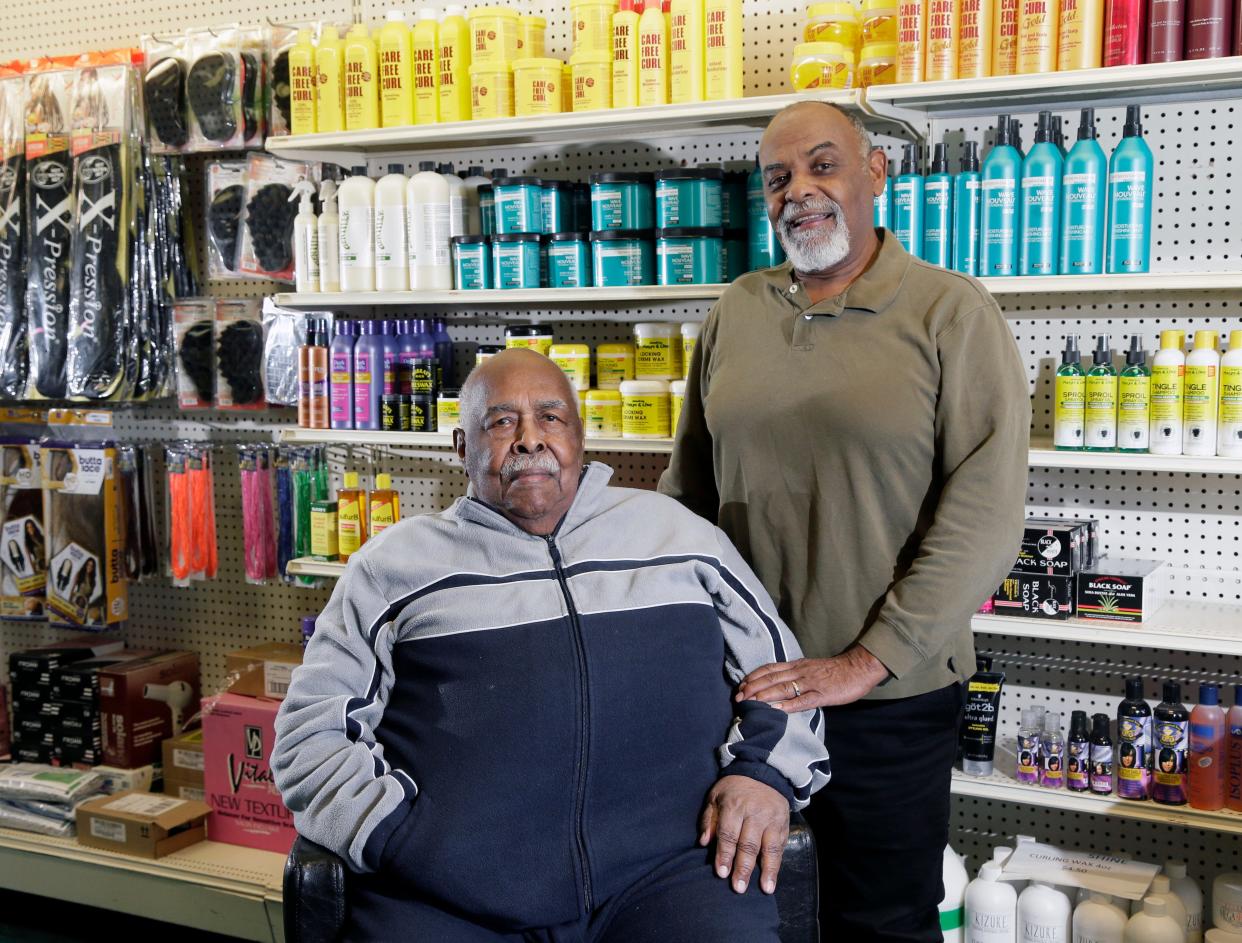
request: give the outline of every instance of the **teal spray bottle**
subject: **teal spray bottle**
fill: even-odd
[[[1057,240],[1060,232],[1061,190],[1063,159],[1054,139],[1051,113],[1044,110],[1039,113],[1035,144],[1022,163],[1022,174],[1020,226],[1022,232],[1020,270],[1023,276],[1056,274],[1058,262]]]
[[[1142,136],[1140,107],[1136,105],[1127,106],[1127,115],[1122,140],[1111,156],[1108,179],[1108,238],[1107,271],[1111,273],[1144,273],[1149,271],[1152,209],[1153,154]]]
[[[924,179],[920,171],[920,156],[918,144],[905,144],[900,172],[895,182],[893,204],[893,231],[908,252],[918,258],[922,258],[924,191]]]
[[[1107,334],[1097,337],[1097,345],[1093,355],[1093,365],[1086,376],[1085,445],[1087,451],[1113,451],[1116,445],[1117,431],[1117,401],[1118,379],[1116,370],[1112,362],[1112,350]]]
[[[1105,183],[1107,175],[1107,160],[1097,140],[1093,108],[1083,108],[1081,114],[1076,142],[1066,158],[1062,180],[1062,221],[1058,270],[1060,274],[1090,275],[1101,274],[1103,270],[1105,219]]]
[[[945,143],[935,144],[930,171],[924,184],[924,220],[923,259],[935,265],[949,269],[951,260],[953,179],[950,173]]]
[[[884,188],[880,194],[873,197],[873,226],[878,229],[892,229],[892,210],[891,206],[894,183],[892,176],[886,176]]]
[[[960,172],[954,179],[953,223],[954,229],[952,252],[954,270],[973,276],[979,276],[979,234],[981,198],[978,146],[976,142],[965,142],[963,156],[960,162]]]
[[[1017,275],[1018,270],[1017,196],[1022,160],[1014,144],[1014,132],[1009,115],[1001,115],[998,121],[996,143],[983,163],[981,178],[983,195],[980,232],[980,274],[985,277]]]

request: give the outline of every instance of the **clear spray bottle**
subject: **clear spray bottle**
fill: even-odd
[[[294,185],[289,201],[299,198],[299,211],[294,221],[293,241],[295,266],[295,288],[300,294],[320,291],[320,263],[317,219],[313,207],[314,185],[302,178]]]
[[[1048,711],[1045,716],[1042,743],[1042,763],[1040,773],[1040,785],[1045,788],[1062,788],[1065,783],[1065,742],[1061,732],[1061,716],[1059,712]]]

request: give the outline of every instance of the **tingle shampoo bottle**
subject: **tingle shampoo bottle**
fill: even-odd
[[[1229,347],[1221,359],[1219,411],[1218,455],[1225,457],[1242,457],[1242,330],[1235,330],[1230,332]]]
[[[1220,369],[1220,356],[1217,351],[1218,335],[1215,331],[1200,330],[1195,332],[1192,351],[1186,359],[1183,453],[1187,455],[1204,456],[1216,455],[1217,435],[1218,386]]]
[[[1105,182],[1107,175],[1107,160],[1097,140],[1093,108],[1084,108],[1081,113],[1076,143],[1066,157],[1062,179],[1062,205],[1059,270],[1060,274],[1101,274],[1104,266],[1104,238],[1106,218]]]
[[[1186,358],[1183,348],[1185,332],[1178,330],[1164,330],[1160,336],[1160,348],[1153,357],[1151,387],[1151,430],[1149,448],[1152,454],[1167,455],[1180,455],[1182,451],[1184,385]]]

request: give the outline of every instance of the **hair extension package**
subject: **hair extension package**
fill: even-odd
[[[47,539],[48,567],[47,600],[51,622],[95,630],[118,627],[128,616],[127,578],[124,551],[124,502],[116,448],[109,443],[61,442],[46,442],[41,449],[41,467],[46,500],[44,529]]]
[[[294,187],[301,179],[317,183],[317,177],[310,164],[285,160],[263,154],[251,154],[247,162],[245,212],[238,267],[244,276],[290,282],[294,282],[293,227],[298,208]]]
[[[263,375],[264,337],[259,301],[255,299],[217,300],[215,321],[216,365],[216,404],[218,408],[230,410],[255,410],[266,408]]]
[[[28,356],[25,299],[26,278],[24,206],[25,166],[24,123],[26,79],[0,66],[0,398],[15,400],[25,399],[28,374]]]
[[[212,408],[215,397],[215,327],[216,301],[212,298],[192,298],[178,301],[174,308],[174,332],[177,357],[176,386],[179,407],[184,410]]]
[[[246,160],[219,160],[208,163],[206,167],[206,192],[209,278],[216,279],[236,278],[238,270],[238,248],[242,211],[245,195]]]
[[[44,494],[39,467],[39,445],[33,440],[9,438],[0,440],[0,618],[11,620],[40,620],[44,618],[45,592],[48,565],[47,548],[44,533]]]

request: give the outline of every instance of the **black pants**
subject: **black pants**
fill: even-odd
[[[832,781],[814,797],[805,815],[815,834],[818,847],[822,943],[942,943],[937,907],[943,898],[942,861],[948,838],[951,772],[956,755],[957,723],[962,702],[959,684],[922,695],[892,701],[864,701],[825,710],[825,735],[832,768]]]

